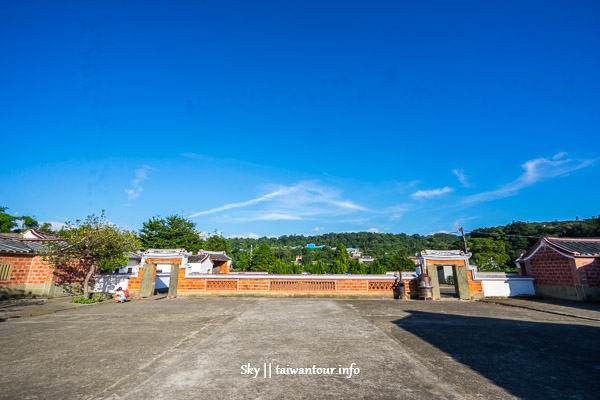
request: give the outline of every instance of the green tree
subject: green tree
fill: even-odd
[[[145,222],[140,232],[140,238],[142,245],[146,248],[184,248],[188,251],[196,253],[204,246],[204,242],[201,238],[199,232],[196,230],[195,223],[181,216],[176,215],[172,215],[165,218],[152,217],[149,221]]]
[[[7,207],[0,207],[0,233],[7,233],[11,232],[14,228],[18,227],[19,218],[6,213]]]
[[[250,265],[250,261],[249,256],[241,256],[235,264],[236,269],[243,270],[241,271],[249,270]]]
[[[286,262],[285,264],[282,260],[276,259],[275,259],[272,270],[273,275],[274,274],[285,274],[287,273],[287,269]]]
[[[347,266],[349,261],[349,254],[348,254],[346,246],[344,244],[340,243],[336,248],[334,252],[334,261],[337,260]]]
[[[250,268],[253,271],[271,271],[274,266],[275,258],[272,251],[270,247],[267,243],[262,243],[256,250],[253,255],[252,262]]]
[[[225,251],[227,255],[231,253],[228,240],[219,235],[215,233],[206,240],[204,244],[204,249],[210,251]]]
[[[505,268],[510,258],[506,251],[505,243],[500,240],[494,240],[490,238],[473,238],[467,240],[469,248],[473,255],[472,254],[471,262],[482,270],[496,270]]]
[[[326,268],[325,263],[321,260],[319,260],[314,266],[313,264],[312,273],[315,274],[325,274],[326,272]]]
[[[366,274],[367,270],[366,265],[361,263],[357,260],[351,260],[349,266],[350,264],[350,271],[352,274],[356,274],[358,275],[362,274]]]
[[[373,275],[380,274],[385,274],[385,268],[383,267],[378,259],[376,259],[370,264],[369,269],[369,273]]]
[[[293,263],[292,266],[292,273],[295,274],[302,274],[302,265],[297,263]]]
[[[52,227],[51,223],[47,222],[45,222],[41,224],[38,229],[39,230],[43,232],[50,233],[54,233]]]
[[[78,220],[72,225],[69,221],[59,234],[64,241],[47,242],[47,251],[43,257],[58,269],[70,269],[74,263],[87,269],[83,287],[83,296],[89,299],[89,281],[94,273],[112,271],[119,267],[126,265],[128,260],[124,253],[128,251],[134,251],[139,249],[141,244],[135,233],[120,228],[108,222],[103,212],[99,217],[93,215],[89,216],[83,221]]]
[[[415,266],[414,262],[407,258],[399,255],[394,255],[392,258],[392,264],[390,270],[395,271],[413,271],[415,270]]]
[[[11,214],[6,213],[7,207],[0,207],[0,233],[19,232],[29,229],[39,229],[39,222],[35,218],[28,216],[23,216],[19,217],[10,215]],[[19,228],[19,221],[21,224],[21,228]],[[50,226],[48,222],[44,224],[45,227],[47,223]]]
[[[344,274],[346,273],[348,269],[347,264],[346,264],[342,261],[338,259],[335,259],[331,269],[331,273],[334,274]]]

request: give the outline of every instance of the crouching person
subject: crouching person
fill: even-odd
[[[121,287],[118,287],[116,291],[115,290],[114,298],[117,302],[122,303],[124,303],[127,299],[124,292]]]

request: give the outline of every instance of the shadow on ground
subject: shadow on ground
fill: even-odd
[[[596,399],[600,390],[600,348],[596,339],[600,334],[600,327],[571,324],[533,322],[507,319],[442,314],[413,310],[408,312],[410,316],[392,321],[395,325],[425,341],[447,354],[457,361],[475,371],[517,397],[528,399],[588,399]],[[425,357],[428,350],[422,349]]]

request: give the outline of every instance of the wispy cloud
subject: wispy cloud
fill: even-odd
[[[325,228],[323,227],[317,227],[319,226],[315,227],[312,229],[312,233],[313,232],[315,233],[324,231]]]
[[[470,185],[467,178],[464,174],[463,170],[462,169],[458,170],[459,169],[455,169],[451,171],[457,177],[459,181],[463,186],[463,187],[468,188],[470,187]]]
[[[404,203],[406,204],[401,204],[389,207],[383,210],[383,213],[389,215],[389,219],[393,221],[393,220],[397,220],[402,218],[407,211],[412,207],[412,204]]]
[[[322,215],[336,216],[362,211],[368,211],[368,209],[348,199],[341,198],[340,190],[320,184],[316,181],[302,181],[292,186],[278,186],[270,192],[262,196],[241,202],[231,203],[191,214],[189,218],[222,213],[223,211],[249,208],[240,216],[234,214],[220,215],[221,218],[237,221],[266,221],[289,220],[300,220],[312,216]]]
[[[227,204],[222,206],[199,212],[189,215],[189,218],[192,218],[204,215],[214,214],[223,211],[238,208],[246,207],[255,204],[268,201],[272,199],[289,193],[291,188],[283,188],[276,191],[267,194],[258,198],[253,199],[246,201],[237,203],[233,203]]]
[[[567,154],[563,152],[557,154],[550,159],[544,158],[539,158],[528,161],[521,165],[524,171],[517,179],[494,190],[480,193],[470,196],[464,199],[464,203],[471,204],[489,201],[516,195],[522,189],[533,185],[539,182],[562,176],[568,175],[571,172],[584,168],[593,164],[597,160],[593,159],[577,159],[565,158]]]
[[[247,220],[254,221],[268,221],[289,220],[299,220],[303,219],[303,217],[295,215],[288,214],[282,213],[264,213],[266,214],[261,214]]]
[[[369,228],[367,231],[367,232],[372,233],[379,233],[379,230],[376,228]]]
[[[429,190],[420,190],[415,192],[410,195],[414,199],[427,199],[440,196],[449,193],[453,192],[454,190],[453,188],[446,186],[443,188],[441,188]]]
[[[135,171],[135,178],[130,182],[134,189],[126,189],[124,190],[127,194],[129,201],[139,197],[144,188],[141,185],[142,182],[149,179],[148,174],[149,171],[153,170],[153,168],[147,165],[143,165],[143,166]]]

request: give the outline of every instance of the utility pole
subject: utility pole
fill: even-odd
[[[250,267],[252,264],[253,250],[253,246],[251,243],[250,256]]]
[[[468,252],[468,248],[463,227],[460,227],[459,229],[462,235],[462,236],[465,252],[466,255]]]

